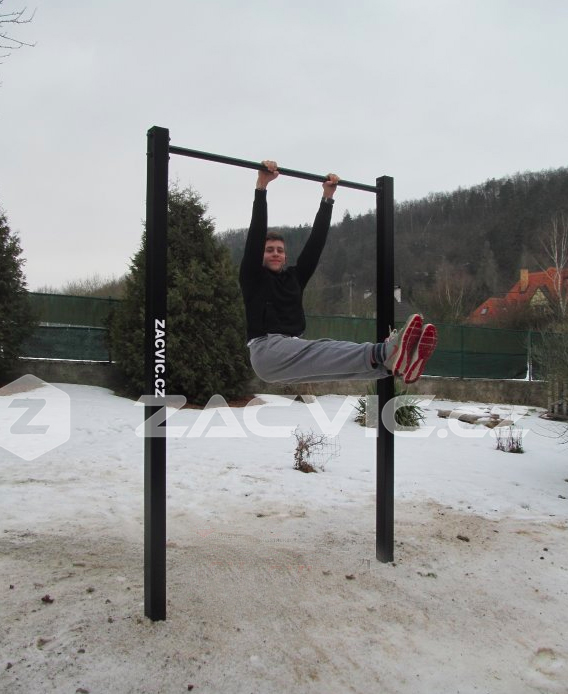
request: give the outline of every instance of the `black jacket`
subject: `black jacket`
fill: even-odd
[[[303,291],[316,268],[325,244],[331,220],[332,204],[322,200],[310,235],[294,267],[287,267],[280,272],[275,272],[263,267],[263,260],[267,229],[267,208],[266,191],[256,190],[251,221],[239,274],[239,280],[245,303],[248,340],[271,333],[278,333],[293,336],[300,336],[305,329],[305,317],[302,304]]]

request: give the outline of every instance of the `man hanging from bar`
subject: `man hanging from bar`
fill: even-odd
[[[276,161],[262,161],[267,170],[259,170],[254,199],[252,217],[240,270],[239,279],[246,309],[247,336],[252,366],[258,377],[267,382],[295,383],[340,380],[366,380],[382,378],[393,375],[402,377],[405,383],[413,383],[422,375],[426,363],[434,351],[437,341],[437,331],[433,324],[424,325],[420,314],[411,315],[400,332],[393,330],[383,343],[355,343],[328,339],[308,340],[300,338],[306,326],[302,301],[303,291],[316,268],[325,245],[331,219],[335,192],[340,179],[332,173],[323,184],[323,197],[310,235],[294,266],[286,266],[286,253],[283,237],[267,232],[267,185],[279,176]]]

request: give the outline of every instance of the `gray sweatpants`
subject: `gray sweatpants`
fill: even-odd
[[[268,334],[267,336],[256,338],[249,344],[251,361],[254,370],[258,377],[268,383],[280,382],[285,383],[319,382],[341,380],[367,380],[384,378],[390,375],[382,364],[371,366],[371,355],[374,347],[373,343],[358,344],[350,342],[327,339],[309,340],[278,334]]]

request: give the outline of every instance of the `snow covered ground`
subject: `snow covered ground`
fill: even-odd
[[[233,693],[344,692],[500,694],[568,691],[568,444],[562,444],[562,425],[539,418],[540,411],[478,403],[429,402],[423,428],[395,437],[395,562],[383,565],[375,559],[375,439],[349,415],[335,440],[323,472],[308,475],[294,470],[295,429],[319,431],[317,421],[339,422],[357,398],[320,396],[313,406],[275,396],[261,396],[264,405],[216,410],[209,422],[201,410],[183,409],[169,420],[175,437],[168,440],[168,620],[154,623],[143,616],[143,439],[137,435],[144,409],[101,388],[58,384],[19,395],[0,391],[0,446],[12,448],[14,423],[26,410],[11,405],[16,397],[43,397],[53,426],[65,427],[70,412],[69,439],[32,460],[0,448],[1,641],[0,692],[229,692]],[[490,429],[436,416],[438,408],[480,413],[501,412],[520,419],[524,454],[498,452]],[[261,427],[287,427],[276,439]]]

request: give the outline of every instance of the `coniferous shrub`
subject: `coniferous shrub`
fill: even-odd
[[[22,252],[18,237],[11,232],[5,215],[0,211],[0,385],[9,377],[20,356],[23,343],[32,334],[35,324],[28,296],[23,269],[25,261],[21,256]]]
[[[425,421],[425,416],[422,408],[420,405],[421,399],[417,396],[408,393],[406,389],[399,384],[398,380],[395,380],[395,397],[403,395],[405,399],[404,404],[397,407],[394,414],[395,426],[397,430],[410,427],[415,428],[419,428],[421,423]],[[367,395],[359,398],[357,402],[354,406],[356,413],[354,421],[365,427],[377,427],[378,423],[378,407],[376,382],[372,382],[367,389]],[[372,396],[369,400],[368,396]]]
[[[229,401],[243,395],[251,375],[246,353],[246,332],[243,305],[236,272],[228,251],[215,239],[213,223],[205,215],[207,210],[194,190],[171,188],[168,200],[168,276],[167,355],[168,369],[166,389],[169,394],[184,395],[190,403],[205,404],[213,394],[219,394]],[[129,393],[139,395],[144,391],[145,237],[144,232],[141,247],[133,259],[130,273],[127,277],[124,299],[111,318],[110,329],[112,353],[126,380]]]

